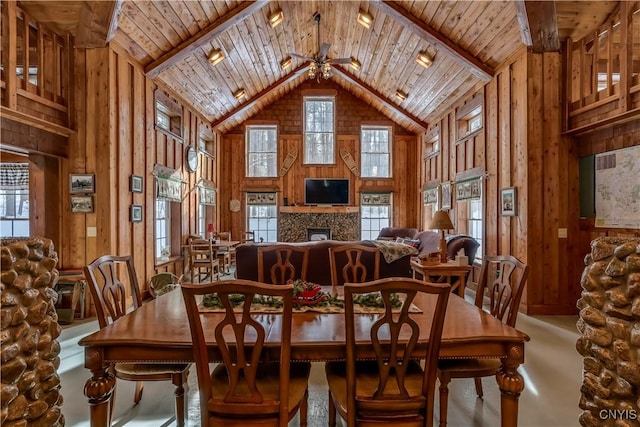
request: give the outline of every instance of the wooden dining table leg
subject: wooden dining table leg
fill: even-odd
[[[103,362],[100,352],[97,348],[87,348],[85,351],[85,367],[91,370],[92,376],[85,382],[84,393],[88,399],[90,408],[90,423],[91,427],[110,427],[112,415],[110,402],[113,395],[116,383],[116,379],[114,373],[109,369],[109,365]]]
[[[501,393],[501,427],[517,427],[518,423],[518,403],[519,397],[524,388],[524,380],[522,376],[517,370],[518,366],[524,362],[524,344],[511,345],[507,352],[507,358],[502,360],[502,366],[496,375],[496,379]]]

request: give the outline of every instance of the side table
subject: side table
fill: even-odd
[[[59,271],[59,277],[54,289],[58,294],[58,300],[56,304],[56,309],[60,323],[72,323],[75,317],[76,308],[79,302],[80,313],[79,314],[80,319],[84,319],[85,315],[85,295],[87,282],[83,273],[79,270],[69,270],[65,271]],[[70,308],[63,307],[63,295],[68,295],[72,294]]]
[[[410,264],[413,274],[413,278],[420,278],[416,276],[421,276],[425,281],[429,281],[429,276],[435,276],[439,277],[438,283],[445,281],[451,285],[451,292],[457,290],[458,295],[464,299],[464,294],[467,277],[472,267],[469,265],[459,265],[454,262],[441,263],[432,265],[424,265],[418,260],[413,259]]]

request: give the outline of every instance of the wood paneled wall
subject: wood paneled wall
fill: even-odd
[[[318,83],[311,81],[301,85],[257,114],[253,118],[222,136],[220,165],[221,169],[218,200],[222,230],[231,230],[233,236],[241,236],[246,228],[246,214],[245,197],[246,191],[277,191],[280,206],[285,196],[290,204],[304,204],[304,178],[350,178],[350,205],[360,205],[360,191],[393,191],[393,225],[404,227],[417,227],[419,191],[415,177],[419,167],[417,159],[417,136],[394,124],[379,112],[330,81]],[[303,96],[311,92],[316,94],[318,90],[336,95],[336,163],[332,165],[303,165]],[[289,171],[282,177],[265,179],[245,178],[245,124],[278,124],[278,168],[293,148],[298,149],[298,156]],[[339,153],[343,147],[350,152],[360,166],[360,127],[364,124],[379,124],[392,126],[393,140],[392,145],[393,179],[362,179],[351,172],[342,160]],[[238,199],[243,203],[240,212],[229,212],[229,200]]]
[[[525,294],[520,308],[530,314],[566,314],[578,312],[575,306],[580,293],[579,281],[585,253],[578,246],[578,159],[570,137],[562,136],[562,57],[556,53],[532,54],[523,49],[497,70],[494,79],[476,93],[471,93],[452,111],[431,122],[440,125],[441,153],[426,159],[422,176],[427,181],[454,181],[457,174],[476,168],[486,173],[483,189],[485,205],[485,221],[484,250],[487,255],[512,254],[531,266]],[[483,130],[468,137],[456,139],[456,110],[464,107],[464,101],[475,96],[484,96],[484,111]],[[501,217],[499,205],[500,190],[507,187],[516,187],[518,194],[517,217]],[[468,202],[452,200],[451,215],[457,225],[456,232],[467,233]],[[431,212],[427,207],[421,207],[422,223],[428,223]],[[558,228],[568,228],[568,239],[558,238]]]

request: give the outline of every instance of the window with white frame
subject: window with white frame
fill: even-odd
[[[198,208],[198,218],[197,222],[198,224],[197,231],[198,229],[198,234],[202,236],[205,236],[206,228],[206,205],[202,203],[199,203]]]
[[[361,193],[361,204],[360,208],[361,218],[361,228],[360,233],[361,235],[360,240],[371,240],[376,239],[382,228],[389,227],[391,223],[392,201],[391,193]]]
[[[304,140],[304,164],[331,164],[335,163],[335,139],[334,135],[335,113],[335,99],[332,97],[304,97],[304,127],[305,131]]]
[[[155,206],[155,255],[156,259],[163,259],[169,256],[171,249],[170,250],[171,234],[171,210],[170,201],[162,199],[156,199]]]
[[[255,241],[260,242],[278,242],[277,213],[277,197],[276,193],[247,193],[246,199],[247,225],[247,230],[254,232]]]
[[[469,200],[469,208],[468,225],[469,235],[475,239],[479,244],[476,254],[476,259],[481,260],[483,257],[483,242],[484,220],[484,208],[482,198]]]
[[[274,125],[262,125],[258,126],[252,125],[247,127],[246,136],[247,143],[246,146],[246,177],[277,177],[277,127]]]
[[[361,139],[360,143],[361,155],[361,177],[370,178],[391,178],[391,127],[387,126],[363,126],[361,129]]]
[[[29,216],[29,167],[28,163],[2,163],[0,166],[0,237],[21,237],[30,235]]]

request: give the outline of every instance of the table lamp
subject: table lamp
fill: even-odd
[[[211,223],[207,225],[207,231],[209,235],[209,239],[212,240],[214,239],[215,231],[215,225]]]
[[[430,228],[436,230],[440,230],[441,235],[440,242],[440,262],[444,263],[447,262],[447,256],[445,236],[445,230],[450,230],[454,228],[450,218],[447,212],[443,210],[438,210],[434,215],[431,222]]]

